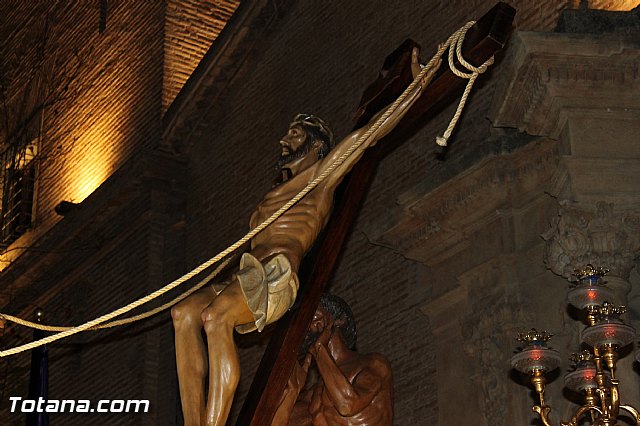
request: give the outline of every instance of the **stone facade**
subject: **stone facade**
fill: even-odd
[[[391,360],[396,381],[395,424],[529,424],[529,394],[507,367],[515,332],[532,324],[555,333],[561,348],[569,347],[578,335],[564,309],[566,281],[548,270],[562,274],[597,251],[604,262],[613,255],[606,244],[623,252],[618,278],[636,317],[637,196],[638,45],[625,33],[594,36],[552,33],[564,8],[581,6],[572,1],[521,1],[510,2],[518,11],[515,23],[518,30],[488,76],[481,77],[444,161],[433,157],[434,137],[445,129],[454,106],[441,113],[381,164],[334,277],[331,289],[351,303],[359,326],[359,350],[381,352]],[[113,107],[130,124],[120,129],[112,123],[90,131],[129,148],[108,148],[118,155],[102,185],[84,200],[53,189],[38,218],[50,226],[34,230],[15,245],[32,247],[15,258],[0,278],[1,310],[27,317],[36,304],[46,309],[51,323],[81,323],[142,296],[209,258],[245,233],[252,209],[270,187],[279,153],[277,142],[295,112],[312,112],[328,119],[337,135],[345,135],[351,127],[350,119],[364,87],[373,80],[385,56],[409,36],[422,44],[424,60],[446,36],[470,19],[479,17],[495,3],[487,1],[411,2],[344,2],[334,7],[322,1],[258,0],[241,3],[229,27],[207,51],[209,38],[194,37],[200,44],[173,51],[176,40],[186,40],[216,13],[199,20],[195,2],[139,2],[140,12],[127,2],[110,2],[105,33],[100,33],[100,8],[86,10],[92,37],[110,37],[149,52],[123,55],[122,72],[106,72],[110,54],[103,57],[106,82],[119,82],[115,95],[127,94],[132,110],[123,110],[113,97],[101,98],[90,91],[81,97]],[[151,399],[152,414],[104,417],[60,416],[56,420],[65,424],[181,424],[168,314],[131,327],[75,337],[50,346],[51,394],[61,397]],[[25,395],[28,354],[0,360],[0,382],[3,386],[0,422],[21,425],[24,419],[7,412],[8,395]],[[268,334],[238,337],[244,373],[237,400],[242,401]],[[584,240],[605,234],[604,245],[586,245],[579,256],[568,252],[564,230],[578,227]],[[30,340],[29,331],[13,326],[3,331],[3,348]],[[59,219],[51,210],[61,200],[82,201],[79,208]],[[567,409],[557,383],[550,400],[564,415]],[[626,400],[637,404],[637,379],[623,390]],[[65,169],[59,167],[61,189],[67,188]],[[59,162],[74,165],[78,159],[61,155]],[[69,120],[64,126],[76,132],[80,124]],[[65,107],[61,114],[92,110]],[[89,35],[78,33],[73,40],[89,40]],[[607,9],[607,2],[592,2],[594,7]],[[194,54],[194,64],[179,59]]]
[[[577,267],[589,263],[611,267],[608,283],[617,293],[617,303],[631,306],[627,321],[637,325],[637,272],[631,273],[640,254],[637,240],[638,194],[635,188],[639,152],[633,135],[638,121],[637,82],[638,51],[636,37],[620,34],[607,36],[528,33],[524,32],[513,37],[504,64],[508,77],[500,82],[490,114],[494,126],[516,128],[538,138],[512,153],[486,160],[420,199],[405,205],[406,218],[383,235],[383,241],[410,256],[433,265],[434,275],[441,278],[440,295],[422,308],[434,323],[436,344],[440,423],[525,424],[533,417],[525,412],[533,402],[523,398],[530,393],[516,384],[527,382],[516,374],[507,379],[505,367],[516,342],[508,337],[532,325],[555,334],[553,346],[565,353],[576,352],[582,325],[566,304],[567,279]],[[624,402],[638,406],[638,379],[632,367],[633,357],[628,355],[620,363],[618,373],[621,378]],[[561,392],[561,383],[551,383],[546,397],[561,418],[568,418],[571,407]],[[475,412],[458,410],[461,404],[469,405],[469,398],[476,401]],[[483,392],[475,398],[459,389],[479,389]],[[561,365],[560,379],[570,366],[566,361]],[[463,319],[450,315],[451,311],[466,313]],[[456,382],[444,380],[455,373]],[[452,346],[466,351],[452,351]],[[484,413],[480,421],[475,415]]]

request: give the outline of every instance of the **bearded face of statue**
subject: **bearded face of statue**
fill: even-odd
[[[314,141],[303,126],[299,125],[294,125],[289,128],[287,132],[280,141],[281,149],[282,147],[281,157],[278,161],[277,168],[281,169],[293,162],[303,157],[313,149],[314,145]]]

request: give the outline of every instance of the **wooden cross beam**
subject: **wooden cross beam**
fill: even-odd
[[[345,178],[336,192],[334,211],[326,228],[301,267],[300,279],[301,285],[296,305],[279,321],[263,357],[236,423],[237,426],[270,426],[308,328],[319,303],[320,297],[327,287],[344,244],[366,194],[376,168],[381,159],[420,129],[426,122],[459,96],[467,81],[454,75],[445,63],[421,97],[394,130],[373,148],[367,150],[363,157]],[[410,66],[412,49],[416,44],[409,39],[387,58],[383,67],[385,74],[369,86],[365,91],[356,116],[356,129],[367,123],[373,115],[398,97],[412,80]],[[463,46],[463,58],[478,67],[505,45],[516,10],[501,1],[479,20],[467,33]]]

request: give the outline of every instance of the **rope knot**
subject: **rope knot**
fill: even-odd
[[[488,68],[488,67],[494,63],[494,56],[491,56],[489,59],[478,68],[477,69],[476,73],[479,74],[483,74]]]
[[[437,136],[436,139],[436,143],[437,145],[442,147],[446,147],[447,145],[448,138],[441,136]]]

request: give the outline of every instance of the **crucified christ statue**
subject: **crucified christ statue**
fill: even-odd
[[[335,189],[365,151],[393,129],[418,98],[437,70],[437,65],[427,73],[398,107],[367,140],[320,184],[289,210],[251,240],[251,249],[242,256],[238,270],[229,283],[219,283],[200,290],[171,309],[175,333],[176,360],[184,422],[185,426],[202,425],[221,426],[225,424],[239,379],[240,371],[239,360],[233,338],[233,330],[243,333],[260,330],[267,324],[277,321],[294,303],[298,287],[297,274],[302,258],[312,245],[327,222],[331,210]],[[344,153],[372,126],[379,116],[374,116],[368,124],[350,134],[334,146],[332,132],[323,120],[311,115],[298,114],[280,141],[282,155],[279,164],[283,179],[266,194],[251,216],[250,225],[253,229],[279,209]],[[420,70],[416,50],[412,56],[412,68],[415,78]],[[206,345],[201,336],[203,326],[206,336]],[[205,387],[207,372],[209,376],[207,393]]]

